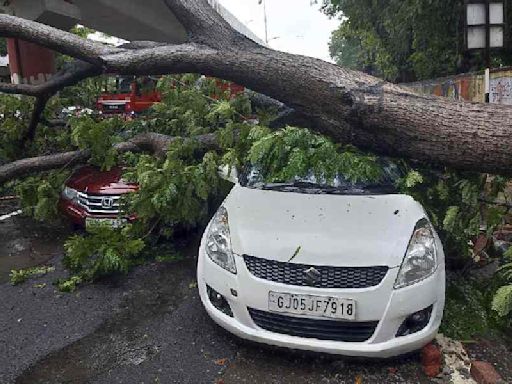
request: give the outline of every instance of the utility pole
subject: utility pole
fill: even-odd
[[[263,4],[264,19],[265,35],[265,42],[268,46],[269,39],[268,41],[268,25],[266,7],[266,1],[264,0],[259,0],[259,5]]]

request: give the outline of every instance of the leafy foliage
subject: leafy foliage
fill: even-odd
[[[310,132],[309,130],[291,127],[264,135],[254,142],[248,153],[248,159],[250,163],[258,165],[261,169],[262,174],[267,175],[268,181],[283,180],[288,180],[296,176],[305,177],[311,170],[318,178],[333,179],[338,174],[342,174],[349,180],[353,182],[375,180],[381,176],[382,170],[378,163],[376,157],[362,154],[350,147],[340,148],[327,138]]]
[[[88,116],[78,118],[72,118],[71,123],[72,130],[71,137],[73,142],[79,149],[83,150],[87,149],[91,151],[90,163],[97,166],[103,170],[109,170],[116,164],[117,156],[117,151],[113,146],[116,140],[116,133],[122,129],[122,122],[119,118],[104,119],[98,120]]]
[[[477,335],[486,335],[493,332],[496,327],[495,321],[489,312],[490,291],[476,282],[460,278],[455,278],[448,284],[446,292],[446,301],[443,320],[440,331],[447,336],[459,340],[471,340]]]
[[[12,270],[10,274],[10,281],[12,285],[17,285],[22,283],[33,277],[39,277],[47,274],[54,271],[56,267],[50,266],[39,266],[25,269],[17,270]]]
[[[126,178],[137,183],[140,188],[138,192],[127,196],[127,211],[136,213],[138,219],[137,225],[143,227],[142,233],[154,227],[158,224],[160,231],[165,237],[170,237],[177,225],[192,227],[205,221],[208,217],[208,200],[210,196],[217,194],[219,190],[218,161],[216,154],[209,152],[198,160],[196,153],[198,144],[191,140],[180,140],[173,143],[169,149],[166,160],[159,160],[147,155],[138,156],[132,167],[128,167]]]
[[[131,121],[107,118],[100,120],[87,116],[70,120],[73,143],[82,149],[90,149],[92,154],[91,163],[106,170],[121,161],[125,168],[124,178],[139,184],[139,191],[123,197],[123,209],[138,218],[135,222],[122,229],[93,228],[88,234],[75,236],[67,242],[65,263],[71,272],[70,277],[58,283],[61,290],[73,290],[79,284],[116,272],[125,272],[133,265],[146,259],[173,260],[177,258],[175,249],[166,249],[164,254],[153,251],[163,248],[158,242],[159,238],[171,239],[177,230],[189,229],[204,224],[220,201],[227,192],[218,175],[219,157],[215,152],[203,153],[199,143],[187,137],[228,126],[232,129],[245,126],[243,113],[250,113],[250,105],[243,94],[236,97],[216,88],[218,82],[206,81],[199,84],[197,76],[188,75],[181,77],[166,77],[159,82],[164,96],[162,103],[155,106],[142,118]],[[120,134],[126,139],[138,133],[152,131],[185,137],[172,143],[163,159],[148,155],[128,153],[120,160],[112,146],[118,139],[115,135]],[[148,244],[153,247],[151,252],[144,252]]]
[[[76,35],[85,39],[88,38],[89,35],[95,33],[96,31],[90,28],[80,25],[76,25],[69,31],[72,33]]]
[[[62,186],[69,175],[69,171],[54,171],[48,173],[29,177],[16,185],[15,189],[17,194],[20,198],[21,205],[23,210],[26,215],[31,216],[40,221],[50,221],[58,218],[58,211],[57,206]]]
[[[33,102],[29,97],[18,97],[0,94],[0,164],[18,159],[23,153],[23,138],[26,132],[30,118]]]
[[[78,106],[82,108],[95,109],[96,107],[96,102],[100,94],[104,92],[109,86],[112,80],[105,76],[100,76],[98,77],[88,78],[73,86],[68,87],[60,91],[59,100],[63,106]]]
[[[186,137],[214,132],[224,127],[228,124],[241,124],[251,112],[251,106],[247,97],[243,94],[234,96],[220,88],[224,83],[213,79],[204,79],[195,75],[188,74],[181,76],[169,76],[161,78],[157,87],[162,96],[162,102],[155,105],[141,118],[128,123],[129,130],[135,133],[150,131],[175,136],[182,136]]]
[[[497,291],[493,299],[492,305],[492,309],[497,312],[500,316],[504,317],[512,314],[512,247],[507,250],[504,256],[506,262],[500,269],[500,276],[504,284]]]
[[[425,169],[420,169],[409,173],[403,181],[402,190],[411,195],[424,206],[432,222],[439,233],[450,262],[455,264],[466,261],[472,256],[472,248],[470,243],[481,233],[481,229],[484,225],[489,237],[502,223],[507,210],[494,206],[487,206],[482,200],[492,201],[496,199],[503,190],[506,179],[499,177],[495,177],[488,180],[487,175],[471,173],[459,173],[448,171],[441,173]]]
[[[509,315],[512,311],[512,284],[510,285],[506,285],[499,288],[495,295],[493,299],[492,306],[493,310],[497,312],[501,316],[505,316]]]
[[[73,274],[70,278],[59,281],[58,284],[59,288],[64,291],[73,291],[79,283],[90,281],[106,275],[120,272],[126,273],[130,267],[139,262],[137,258],[145,245],[144,241],[139,238],[133,238],[130,234],[131,230],[131,226],[127,226],[122,229],[114,229],[109,226],[98,225],[89,229],[91,236],[85,236],[75,235],[68,240],[65,244],[66,254],[63,263]]]

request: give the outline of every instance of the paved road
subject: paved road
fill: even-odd
[[[192,257],[184,261],[173,263],[157,263],[137,268],[127,276],[121,276],[84,287],[71,295],[57,292],[51,281],[66,274],[60,266],[61,252],[47,262],[57,267],[55,272],[17,287],[4,283],[0,285],[0,384],[19,383],[181,383],[185,384],[220,383],[228,384],[249,383],[301,384],[306,383],[431,383],[422,373],[416,355],[397,360],[383,361],[350,360],[331,356],[294,352],[247,343],[232,336],[215,325],[203,311],[195,286],[195,261]],[[55,238],[56,229],[43,228],[17,216],[9,225],[0,224],[0,239],[12,238],[13,231],[22,231],[34,253],[39,242],[33,242],[32,233],[37,233],[41,241]],[[16,253],[5,254],[5,247],[0,246],[0,259],[16,257]],[[61,246],[61,239],[53,241],[55,253]],[[193,255],[196,244],[192,245],[188,254]]]

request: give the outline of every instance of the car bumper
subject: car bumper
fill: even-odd
[[[222,327],[242,338],[257,342],[283,347],[352,356],[386,358],[411,352],[421,348],[434,338],[440,325],[443,313],[444,303],[445,278],[444,265],[439,267],[434,275],[414,285],[396,290],[392,288],[399,268],[390,269],[383,281],[378,286],[365,289],[327,289],[286,285],[256,278],[248,272],[242,257],[236,257],[237,271],[236,275],[224,270],[207,257],[202,243],[199,253],[198,266],[198,287],[202,302],[211,318]],[[268,311],[268,295],[270,291],[356,299],[358,309],[356,322],[379,321],[372,336],[364,342],[344,342],[301,337],[272,332],[258,327],[251,317],[248,308],[264,311]],[[419,332],[405,336],[395,337],[399,327],[408,316],[432,305],[432,312],[428,325]],[[225,297],[231,308],[234,317],[226,315],[213,306],[207,294],[207,285]],[[233,296],[233,289],[238,294]]]

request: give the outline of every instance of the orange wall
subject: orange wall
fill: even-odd
[[[55,71],[55,53],[48,49],[29,42],[17,39],[9,38],[8,43],[9,65],[13,83],[40,83],[46,81]]]

